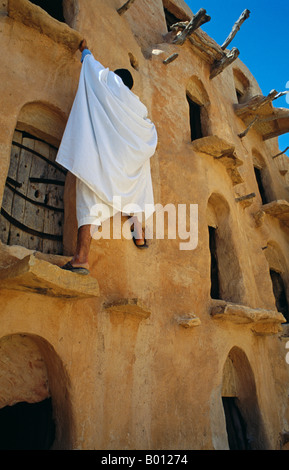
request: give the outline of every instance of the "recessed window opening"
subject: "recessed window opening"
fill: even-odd
[[[264,204],[268,203],[268,199],[266,193],[265,186],[264,188],[262,173],[262,169],[258,168],[259,167],[254,166],[254,170],[255,176],[257,183],[258,187],[262,202]]]
[[[0,240],[7,245],[20,245],[33,250],[53,254],[63,254],[62,239],[64,216],[64,204],[63,200],[66,171],[55,162],[57,148],[53,145],[24,131],[15,130],[11,150],[10,164],[3,197],[0,218]]]
[[[171,26],[177,23],[182,22],[190,21],[190,19],[191,19],[183,9],[179,7],[178,6],[174,0],[163,0],[163,5],[165,17],[166,22],[168,31],[171,31]]]
[[[211,126],[209,114],[210,104],[210,100],[207,92],[205,87],[202,82],[197,76],[194,75],[190,77],[186,86],[186,99],[188,104],[189,110],[189,121],[190,127],[191,141],[210,135],[212,131]]]
[[[220,299],[220,291],[219,276],[219,272],[217,252],[216,232],[217,228],[209,226],[209,244],[210,252],[211,268],[210,272],[211,278],[211,289],[210,294],[212,299]]]
[[[232,229],[232,222],[229,205],[222,195],[214,193],[209,198],[206,211],[208,231],[208,254],[210,273],[210,292],[211,298],[237,303],[242,302],[246,293],[244,289],[243,274],[240,265],[239,257],[237,251],[234,231]]]
[[[246,433],[246,424],[238,406],[238,401],[237,397],[222,397],[222,401],[224,410],[226,423],[226,427],[228,438],[229,450],[250,450],[250,447]]]
[[[0,410],[0,450],[48,450],[51,448],[55,438],[55,424],[53,418],[52,402],[50,398],[37,403],[19,402],[12,406],[6,406]]]
[[[51,16],[61,22],[65,22],[65,19],[63,13],[63,2],[58,0],[30,0],[30,2],[40,7],[44,10]]]
[[[281,274],[278,272],[272,269],[270,269],[270,275],[272,283],[274,296],[275,297],[276,305],[277,310],[282,313],[285,318],[287,324],[289,321],[289,310],[286,292],[284,282]]]
[[[139,65],[138,61],[134,55],[130,52],[128,54],[131,66],[136,70],[139,70]]]
[[[237,98],[238,103],[241,104],[247,101],[250,97],[250,84],[249,80],[240,69],[233,68],[233,75],[235,87]]]
[[[169,32],[171,27],[172,26],[177,23],[181,21],[183,21],[179,18],[178,18],[166,8],[164,8],[166,22],[168,30]]]
[[[239,104],[242,103],[243,98],[244,94],[244,92],[243,94],[240,90],[236,89],[237,100]]]
[[[202,122],[202,107],[198,104],[194,102],[187,94],[187,95],[186,95],[189,106],[189,114],[191,137],[191,141],[198,139],[203,137]]]

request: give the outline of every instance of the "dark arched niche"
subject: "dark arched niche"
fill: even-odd
[[[245,353],[239,347],[233,347],[229,353],[223,369],[222,397],[225,415],[229,447],[232,450],[268,450],[268,443],[258,402],[254,375],[251,366]]]
[[[69,394],[69,379],[62,362],[59,356],[51,345],[41,336],[20,333],[3,337],[0,341],[0,367],[2,372],[0,376],[0,435],[4,436],[2,440],[8,450],[26,450],[41,450],[56,449],[67,450],[72,448],[73,436],[73,428],[72,409]]]

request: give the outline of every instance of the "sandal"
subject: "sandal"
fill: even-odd
[[[79,274],[86,275],[90,274],[89,270],[83,267],[75,267],[70,263],[72,262],[69,262],[65,264],[65,265],[61,267],[61,269],[69,271],[75,273]]]
[[[148,248],[148,246],[146,240],[145,238],[144,240],[144,244],[139,245],[139,244],[136,243],[136,240],[134,236],[132,236],[133,241],[136,247],[141,249],[144,248]]]
[[[139,245],[139,244],[136,243],[136,239],[132,234],[132,238],[134,243],[136,247],[141,249],[144,248],[148,248],[148,246],[145,237],[144,240],[144,244]],[[134,230],[131,226],[131,232],[133,233]]]

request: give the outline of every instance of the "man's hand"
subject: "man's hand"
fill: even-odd
[[[80,52],[84,51],[83,50],[88,48],[87,45],[87,43],[85,39],[83,39],[80,44],[79,47]]]

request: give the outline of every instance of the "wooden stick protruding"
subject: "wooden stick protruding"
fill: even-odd
[[[250,123],[248,126],[242,133],[238,134],[238,135],[241,139],[246,136],[249,131],[260,118],[258,117],[260,116],[255,116],[255,117]]]
[[[221,59],[214,62],[211,69],[210,80],[218,75],[228,66],[234,61],[236,60],[240,53],[238,49],[236,48],[231,48],[233,49],[226,54]]]
[[[191,34],[202,25],[207,22],[210,21],[211,17],[206,14],[206,10],[202,8],[201,8],[192,19],[185,27],[181,33],[177,35],[173,41],[174,44],[182,45]]]
[[[236,115],[241,116],[245,113],[250,112],[255,112],[262,107],[276,99],[282,95],[282,92],[280,93],[273,89],[270,92],[267,96],[259,95],[257,95],[251,98],[248,102],[241,104],[235,106],[235,111]]]
[[[240,202],[256,197],[256,194],[255,193],[252,193],[236,198],[235,199],[236,202]]]
[[[244,21],[250,16],[250,11],[247,9],[243,11],[243,12],[239,18],[234,25],[231,32],[221,47],[224,50],[231,42],[239,30]]]
[[[173,54],[169,56],[169,57],[164,60],[163,61],[164,64],[166,65],[174,61],[179,55],[178,53],[173,53]]]
[[[287,146],[286,149],[276,155],[275,154],[272,158],[274,159],[278,157],[279,156],[283,155],[285,152],[286,154],[286,152],[289,148],[289,146]]]
[[[134,2],[136,0],[127,0],[127,1],[123,6],[118,9],[117,10],[117,11],[119,14],[120,15],[124,14]]]

